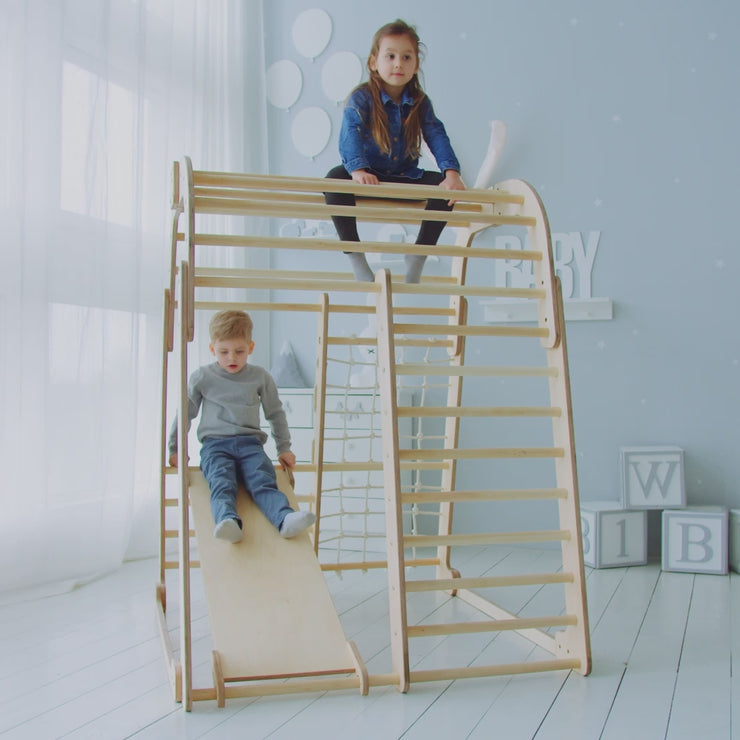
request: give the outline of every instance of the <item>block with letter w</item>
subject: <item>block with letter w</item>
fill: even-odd
[[[655,509],[683,508],[686,504],[683,452],[681,448],[670,446],[662,447],[652,446],[650,447],[625,447],[620,449],[621,465],[622,499],[624,508]]]

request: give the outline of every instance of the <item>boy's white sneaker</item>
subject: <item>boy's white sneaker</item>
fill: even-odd
[[[233,544],[237,543],[243,539],[243,531],[236,519],[231,518],[227,518],[218,523],[214,530],[214,537],[223,540],[227,541]]]
[[[292,538],[314,524],[316,517],[314,513],[307,511],[295,511],[286,515],[280,527],[280,535],[284,538]]]

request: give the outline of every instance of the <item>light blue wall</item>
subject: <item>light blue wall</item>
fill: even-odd
[[[740,66],[740,5],[734,0],[632,0],[611,3],[591,0],[519,0],[507,3],[458,0],[453,8],[443,0],[355,2],[328,0],[319,5],[299,0],[271,0],[265,3],[266,64],[289,58],[303,69],[303,91],[289,112],[269,106],[269,166],[274,174],[321,176],[338,161],[336,142],[341,110],[322,93],[321,71],[324,61],[337,51],[354,51],[364,62],[373,31],[396,16],[416,24],[428,51],[423,67],[425,86],[452,139],[469,184],[473,181],[486,149],[491,119],[505,120],[510,135],[493,180],[515,177],[529,181],[543,198],[553,232],[601,232],[592,276],[592,295],[613,300],[613,320],[568,322],[568,339],[581,496],[584,500],[619,497],[619,447],[638,445],[675,445],[684,449],[689,504],[718,503],[740,508],[740,338],[739,247],[735,216],[740,209],[740,104],[737,89]],[[334,126],[328,147],[312,160],[298,153],[291,142],[290,123],[306,105],[327,109]],[[301,10],[320,6],[331,16],[334,31],[326,49],[314,62],[300,56],[292,43],[291,26]],[[313,318],[306,332],[296,331],[296,319],[275,319],[276,352],[282,336],[291,336],[309,376],[313,371]]]

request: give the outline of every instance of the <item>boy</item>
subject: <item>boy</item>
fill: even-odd
[[[281,465],[288,468],[294,468],[295,456],[290,449],[290,435],[285,414],[273,378],[265,369],[255,365],[247,365],[247,359],[254,349],[252,319],[244,311],[226,310],[214,315],[210,323],[210,350],[217,361],[193,371],[188,383],[188,426],[201,410],[198,438],[201,442],[201,468],[211,491],[210,503],[215,523],[214,536],[232,543],[238,543],[243,537],[242,522],[237,513],[236,498],[240,477],[259,508],[285,538],[293,537],[312,525],[316,516],[311,512],[293,510],[284,494],[278,489],[273,464],[262,448],[268,436],[260,428],[260,405],[271,426]],[[177,466],[177,418],[170,431],[168,446],[170,466]]]

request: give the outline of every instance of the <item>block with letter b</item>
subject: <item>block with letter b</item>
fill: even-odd
[[[651,447],[625,447],[620,449],[622,492],[622,501],[624,509],[658,509],[681,508],[686,505],[683,450],[673,446],[653,446]]]
[[[618,501],[590,501],[581,503],[581,529],[584,557],[584,563],[594,568],[619,567],[633,565],[641,565],[647,563],[647,510],[624,510]]]
[[[680,510],[666,510],[662,512],[662,570],[696,573],[728,574],[729,524],[728,508],[721,506],[693,506]]]

